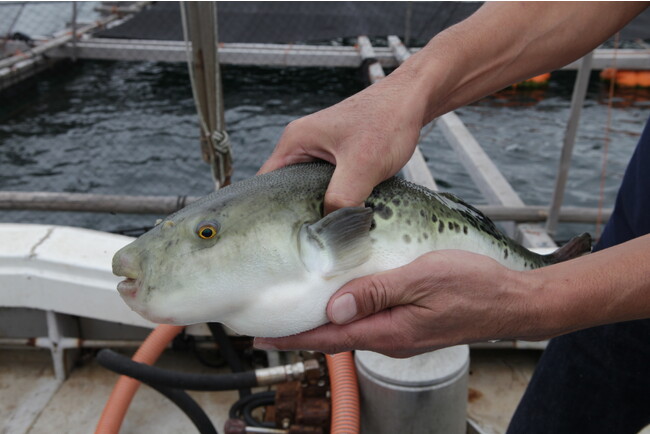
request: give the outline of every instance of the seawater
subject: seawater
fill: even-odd
[[[18,92],[0,95],[0,191],[38,191],[146,195],[204,195],[214,189],[209,167],[200,157],[198,120],[185,65],[139,62],[84,61],[61,73],[40,75]],[[508,89],[456,111],[526,204],[547,205],[551,198],[566,124],[568,119],[574,72],[557,72],[547,88],[535,90]],[[223,69],[226,121],[234,151],[234,182],[253,175],[270,154],[287,122],[334,104],[364,87],[357,70],[329,68],[261,68],[228,66]],[[638,89],[617,93],[610,110],[607,104],[607,87],[593,77],[578,134],[565,200],[565,205],[598,206],[604,144],[608,134],[610,139],[606,170],[604,206],[612,206],[624,169],[650,112],[650,92]],[[433,173],[442,188],[476,205],[485,201],[437,127],[426,126],[422,131],[421,148]],[[70,225],[108,231],[150,227],[158,216],[58,212],[0,211],[0,221]],[[593,225],[562,225],[560,236],[568,237],[579,230],[594,230]],[[608,115],[612,126],[607,132]]]

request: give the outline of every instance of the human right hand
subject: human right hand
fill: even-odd
[[[340,208],[362,204],[376,185],[397,173],[409,160],[416,146],[422,124],[422,103],[418,104],[403,87],[403,80],[389,80],[389,77],[333,106],[294,121],[287,126],[274,151],[258,173],[265,173],[287,165],[319,159],[337,165],[325,196],[325,214]]]

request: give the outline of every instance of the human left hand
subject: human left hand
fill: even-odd
[[[408,357],[432,350],[459,344],[509,338],[542,339],[546,337],[531,318],[531,299],[535,294],[536,279],[534,273],[510,270],[489,257],[459,250],[433,251],[402,267],[353,280],[344,286],[331,298],[327,308],[330,323],[310,331],[283,338],[256,338],[255,346],[262,349],[292,350],[297,349],[336,353],[355,349],[370,350],[394,357]]]

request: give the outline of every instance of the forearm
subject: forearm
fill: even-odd
[[[650,318],[650,234],[581,258],[532,271],[527,278],[532,278],[534,295],[529,301],[526,310],[529,316],[525,322],[539,329],[530,333],[539,335],[530,337],[537,339],[604,324],[646,318]]]
[[[596,47],[628,22],[646,7],[648,3],[591,2],[587,3],[545,2],[488,2],[469,18],[437,35],[420,51],[394,72],[383,85],[403,88],[413,107],[415,116],[421,117],[423,125],[440,115],[481,98],[514,83],[562,66],[580,57]]]

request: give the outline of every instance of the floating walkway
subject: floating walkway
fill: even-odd
[[[480,2],[403,2],[339,2],[323,4],[308,2],[228,2],[219,4],[218,11],[220,40],[219,55],[221,64],[238,65],[316,67],[360,67],[364,60],[357,35],[376,37],[390,35],[405,35],[404,40],[416,39],[424,42],[443,29],[465,18],[479,7]],[[103,18],[93,23],[73,25],[75,32],[70,28],[62,30],[56,37],[45,41],[36,41],[34,48],[21,41],[5,41],[6,51],[19,53],[0,61],[0,90],[48,68],[54,59],[89,59],[168,62],[186,62],[188,46],[183,40],[178,2],[165,3],[135,2],[127,6],[98,8],[107,13]],[[615,66],[620,69],[650,70],[650,48],[638,43],[639,49],[599,49],[594,52],[592,68],[599,70]],[[622,31],[623,37],[629,39],[650,38],[650,10],[640,16]],[[391,69],[400,63],[390,47],[375,47],[374,55],[382,67]],[[319,45],[299,43],[295,41],[330,41],[342,38],[356,43],[347,45]],[[578,62],[573,62],[562,69],[578,69]]]

